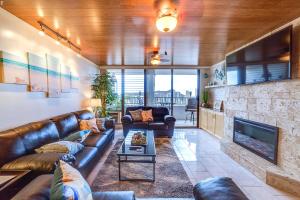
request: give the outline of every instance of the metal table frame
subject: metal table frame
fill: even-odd
[[[155,174],[156,160],[156,156],[155,143],[154,136],[153,132],[147,131],[147,138],[151,144],[152,145],[154,145],[154,148],[152,153],[147,154],[146,151],[146,146],[142,147],[144,148],[144,154],[136,153],[118,153],[121,151],[119,150],[117,154],[118,158],[119,179],[119,181],[141,181],[154,182],[155,180]],[[122,178],[122,171],[121,169],[122,163],[148,163],[153,165],[152,172],[152,178],[139,178],[141,179],[135,178]],[[125,145],[124,147],[122,146],[126,144],[125,142],[127,138],[132,136],[129,134],[128,134],[125,139],[121,147],[119,149],[127,147]]]
[[[139,157],[137,156],[131,156],[133,155],[128,156],[124,156],[118,155],[119,171],[119,181],[140,181],[155,182],[155,174],[156,160],[156,156],[139,156],[142,157],[151,157],[151,160],[142,160],[136,159],[132,160],[128,160],[128,157]],[[138,179],[128,178],[122,178],[121,169],[121,163],[152,163],[153,165],[152,179],[146,179],[142,178]],[[125,159],[122,159],[122,157],[125,157]]]

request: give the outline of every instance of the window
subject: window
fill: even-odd
[[[144,70],[142,69],[125,69],[124,79],[124,83],[125,95],[124,103],[125,109],[129,106],[143,106],[144,104]]]

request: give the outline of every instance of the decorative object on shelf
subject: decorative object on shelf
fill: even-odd
[[[131,145],[135,145],[139,146],[140,145],[142,146],[147,145],[147,138],[144,132],[139,131],[135,133],[134,133],[131,140]]]
[[[202,102],[201,106],[204,107],[208,107],[209,105],[208,104],[209,94],[208,90],[205,89],[202,94]]]
[[[224,110],[223,105],[223,101],[215,101],[214,104],[213,109],[217,111],[223,111]]]
[[[61,66],[61,71],[60,69],[61,75],[61,92],[66,93],[72,92],[71,91],[72,84],[71,81],[71,71],[70,67],[62,65]]]
[[[95,117],[98,117],[99,115],[99,111],[101,107],[101,99],[99,99],[93,98],[95,99],[91,99],[90,102],[90,106],[92,107],[95,114]]]
[[[156,26],[159,31],[164,32],[170,32],[174,30],[176,28],[177,24],[177,12],[176,8],[166,7],[165,8],[161,8],[158,12],[158,16],[156,22]]]
[[[29,84],[29,83],[28,63],[27,59],[14,55],[4,51],[0,51],[0,81],[1,83],[20,84],[25,85]]]
[[[48,83],[47,82],[47,68],[46,61],[45,57],[41,57],[37,55],[31,53],[27,53],[28,59],[29,72],[30,82],[30,86],[29,88],[31,92],[47,92]]]
[[[109,105],[113,103],[116,100],[117,96],[114,89],[115,81],[115,80],[111,74],[105,70],[106,71],[103,71],[99,74],[96,75],[96,77],[93,82],[92,86],[92,90],[94,93],[93,99],[94,98],[101,99],[101,117],[107,117],[108,115],[107,109],[107,105]]]
[[[58,59],[54,57],[47,54],[46,56],[47,60],[48,74],[48,97],[52,98],[56,98],[60,97],[61,93],[60,78],[60,64]]]

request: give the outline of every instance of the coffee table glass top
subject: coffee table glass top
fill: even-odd
[[[127,135],[122,145],[117,153],[118,156],[156,156],[156,153],[155,144],[153,131],[147,130],[131,130]],[[147,145],[139,146],[132,146],[131,144],[131,140],[134,133],[139,132],[144,132],[147,138]]]

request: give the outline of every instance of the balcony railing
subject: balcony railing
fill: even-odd
[[[143,105],[144,103],[144,97],[134,96],[127,97],[129,96],[125,97],[125,105],[128,106],[132,106]],[[154,99],[151,103],[158,106],[165,106],[171,104],[171,97],[154,97]],[[173,97],[173,105],[187,105],[188,99],[191,97]]]

